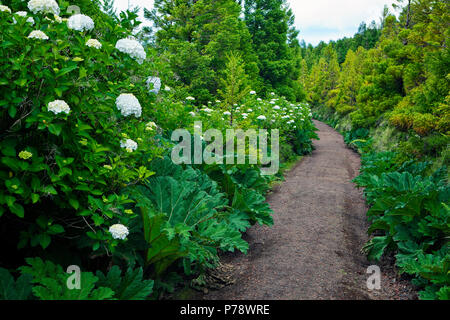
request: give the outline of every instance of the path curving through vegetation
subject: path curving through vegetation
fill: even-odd
[[[274,212],[274,226],[270,228],[257,226],[249,230],[245,236],[251,247],[247,256],[239,253],[223,256],[223,263],[231,265],[233,270],[234,284],[217,291],[212,291],[202,297],[205,299],[343,299],[392,299],[392,285],[378,292],[370,292],[366,286],[368,262],[360,250],[367,239],[366,205],[361,191],[357,189],[351,181],[358,173],[360,162],[359,155],[345,146],[342,136],[324,123],[316,121],[319,133],[320,140],[315,142],[316,149],[311,156],[306,157],[289,172],[284,183],[280,186],[267,198]],[[388,279],[383,276],[382,281]]]

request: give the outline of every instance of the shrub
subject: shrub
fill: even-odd
[[[70,29],[67,23],[52,14],[38,12],[24,17],[0,11],[1,44],[0,49],[0,124],[2,135],[1,140],[0,179],[3,186],[0,192],[0,215],[13,215],[19,218],[12,229],[21,231],[20,247],[40,245],[44,249],[50,245],[53,238],[84,238],[92,246],[92,250],[112,250],[115,242],[107,231],[109,226],[117,222],[127,223],[128,218],[122,206],[130,201],[117,193],[126,184],[134,184],[152,174],[145,166],[158,152],[153,146],[158,144],[152,131],[147,130],[149,107],[154,98],[145,85],[145,68],[140,66],[134,58],[114,47],[116,41],[127,36],[128,31],[120,26],[114,26],[114,37],[109,36],[109,41],[99,38],[100,45],[89,46],[95,35],[95,30],[82,32]],[[39,38],[30,38],[34,29],[41,32]],[[28,16],[34,18],[34,25],[26,21]],[[117,98],[126,93],[125,101]]]

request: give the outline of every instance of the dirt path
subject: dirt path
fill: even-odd
[[[342,136],[328,126],[320,122],[315,122],[319,130],[320,140],[315,142],[316,149],[311,156],[304,158],[288,175],[285,182],[267,198],[274,212],[274,226],[270,228],[257,226],[250,229],[245,237],[250,243],[249,255],[237,254],[225,255],[222,262],[232,266],[235,283],[220,290],[210,292],[201,298],[205,299],[295,299],[388,299],[395,295],[395,279],[388,275],[383,275],[382,284],[386,284],[381,292],[369,292],[366,287],[366,268],[370,265],[359,251],[367,239],[366,206],[361,192],[357,190],[351,181],[358,173],[360,162],[360,156],[345,146]]]

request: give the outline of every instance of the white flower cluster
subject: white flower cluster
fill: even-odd
[[[129,231],[127,227],[121,224],[115,224],[111,226],[110,225],[109,231],[114,239],[118,239],[122,240],[126,239],[126,238],[129,233]]]
[[[189,97],[186,97],[186,100],[190,101],[194,101],[195,99],[195,98],[191,96],[187,96]]]
[[[140,117],[142,113],[142,109],[140,104],[137,98],[132,94],[121,94],[116,100],[116,106],[120,111],[123,116],[129,116],[133,114],[134,114],[136,118]]]
[[[27,12],[25,11],[19,11],[15,13],[17,15],[21,17],[25,17],[27,16]],[[26,21],[27,22],[32,24],[33,26],[34,24],[35,23],[33,18],[32,17],[28,17]],[[17,22],[15,18],[13,18],[13,23],[16,24]]]
[[[11,11],[9,7],[4,5],[0,5],[0,12],[6,12],[11,13]]]
[[[124,148],[130,153],[134,151],[138,148],[138,145],[134,140],[128,139],[124,140],[122,140],[120,144],[121,148]]]
[[[256,95],[256,91],[250,91],[250,95]]]
[[[43,32],[39,30],[34,30],[29,34],[28,38],[32,39],[47,40],[50,38]]]
[[[75,14],[70,17],[68,21],[68,27],[71,29],[79,31],[89,31],[93,29],[95,25],[93,20],[88,16],[81,14]]]
[[[152,130],[157,129],[157,126],[155,122],[150,122],[146,124],[146,130],[149,131],[154,131]]]
[[[256,118],[259,120],[266,120],[266,117],[263,115],[261,115]]]
[[[54,113],[54,114],[58,114],[63,112],[67,114],[69,114],[70,110],[70,108],[66,102],[62,100],[54,100],[56,101],[49,102],[48,105],[48,111],[50,111]]]
[[[148,77],[147,82],[147,86],[149,90],[150,88],[150,84],[153,84],[153,89],[152,89],[149,91],[157,95],[159,93],[161,86],[161,82],[160,78],[156,77]]]
[[[59,15],[60,13],[60,9],[56,1],[54,0],[30,0],[27,5],[30,11],[32,11],[34,14],[39,13],[52,13],[55,15]]]
[[[102,44],[96,39],[90,39],[86,42],[86,46],[91,47],[96,49],[100,49],[102,46]]]
[[[140,64],[144,63],[143,62],[146,58],[146,53],[143,47],[137,40],[128,38],[126,38],[118,40],[115,47],[120,51],[129,55],[134,59]]]

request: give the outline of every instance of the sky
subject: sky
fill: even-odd
[[[304,39],[306,43],[310,43],[316,45],[322,40],[326,42],[333,40],[337,40],[346,36],[352,36],[356,33],[361,22],[364,21],[368,24],[374,20],[378,23],[384,6],[388,5],[392,11],[391,5],[395,0],[288,0],[291,8],[295,16],[295,22],[296,28],[300,31],[299,40]],[[142,8],[152,9],[153,5],[153,0],[115,0],[115,4],[119,11],[127,9],[129,3],[133,6],[138,6]]]

